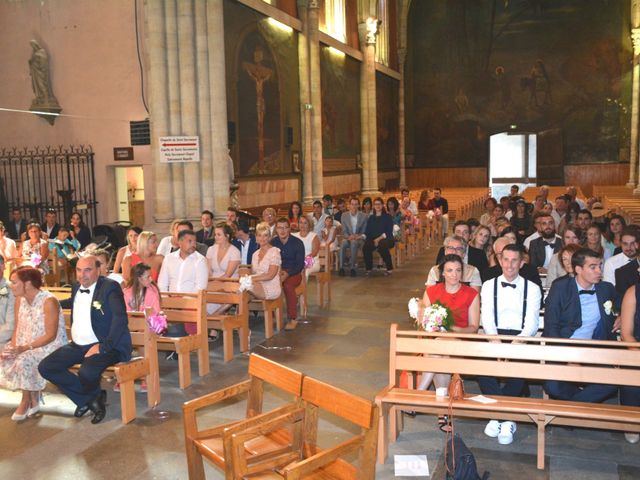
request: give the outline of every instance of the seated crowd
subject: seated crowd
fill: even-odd
[[[449,307],[455,320],[451,331],[476,333],[480,328],[489,335],[534,336],[541,330],[544,337],[589,340],[621,340],[635,342],[640,336],[640,310],[635,309],[640,292],[636,285],[640,282],[638,250],[640,242],[640,226],[626,225],[623,217],[606,212],[598,202],[577,200],[575,188],[569,187],[566,194],[557,197],[553,206],[547,200],[548,188],[542,187],[533,204],[528,204],[518,193],[518,187],[513,185],[510,196],[499,199],[489,198],[484,202],[486,212],[478,219],[458,220],[438,253],[436,264],[428,273],[422,305],[427,307],[436,301]],[[548,380],[543,386],[550,398],[574,401],[602,402],[618,395],[621,405],[640,406],[640,389],[613,385],[579,384]],[[492,377],[478,377],[481,393],[489,395],[529,396],[529,388],[525,380],[510,379],[503,383]],[[485,435],[497,438],[500,444],[511,444],[516,428],[515,422],[496,419],[486,424]],[[448,386],[449,375],[424,374],[417,388],[426,389],[433,380],[437,387]],[[626,433],[625,438],[633,444],[640,440],[637,433]],[[540,311],[544,305],[544,324],[540,322]]]
[[[92,240],[78,213],[73,215],[68,228],[57,226],[54,215],[47,214],[46,227],[22,221],[17,210],[6,230],[22,244],[5,236],[5,227],[0,224],[0,273],[10,261],[14,267],[9,280],[0,279],[0,347],[6,344],[0,357],[0,386],[23,391],[22,401],[11,418],[22,421],[38,411],[45,378],[58,386],[77,405],[75,415],[80,417],[92,411],[94,424],[104,419],[106,392],[100,389],[100,374],[110,365],[130,359],[132,339],[128,338],[126,311],[159,311],[159,292],[196,292],[206,289],[210,278],[238,278],[241,265],[251,266],[249,294],[258,299],[275,299],[284,294],[287,306],[287,329],[297,328],[298,316],[297,286],[320,269],[319,255],[322,247],[336,253],[338,274],[357,277],[360,254],[364,262],[365,275],[373,274],[374,252],[378,251],[385,276],[393,272],[391,251],[406,232],[413,232],[422,217],[440,224],[444,242],[437,255],[436,265],[427,271],[423,307],[439,301],[449,307],[453,315],[453,331],[497,335],[534,336],[540,329],[540,309],[545,303],[543,336],[562,338],[613,340],[619,331],[623,341],[636,341],[640,336],[638,252],[640,229],[637,225],[625,225],[624,217],[607,214],[597,201],[581,202],[572,186],[551,205],[545,186],[531,205],[513,187],[510,196],[484,201],[485,213],[478,219],[456,220],[448,237],[449,205],[439,188],[422,192],[417,203],[404,188],[399,198],[352,198],[335,202],[329,195],[314,203],[308,216],[299,202],[292,202],[286,216],[279,216],[274,208],[265,208],[254,233],[234,208],[228,208],[225,222],[214,223],[214,214],[206,209],[201,215],[201,227],[196,231],[189,220],[174,220],[168,237],[160,239],[155,233],[131,226],[126,233],[127,244],[117,251],[112,272],[108,267],[112,256],[99,250],[80,257],[75,266],[76,278],[71,298],[61,303],[43,289],[42,270],[46,272],[47,258],[67,257],[85,247]],[[640,406],[640,389],[546,381],[544,389],[553,398],[577,401],[601,402],[619,393],[621,404]],[[526,396],[529,391],[526,381],[512,379],[503,384],[495,377],[479,377],[480,390],[487,395]],[[504,445],[512,442],[517,424],[497,419],[489,421],[484,432]],[[433,381],[439,387],[448,385],[448,375],[424,375],[418,387],[426,390]],[[170,336],[184,336],[195,333],[191,323],[170,325]],[[62,307],[72,310],[71,343],[67,343]],[[209,315],[229,307],[224,305],[207,305]],[[640,438],[637,434],[626,434],[626,439],[635,444]],[[69,366],[80,363],[78,374],[68,372]],[[34,252],[38,252],[40,261],[34,264]]]

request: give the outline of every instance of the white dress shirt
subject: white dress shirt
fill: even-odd
[[[250,263],[252,261],[248,257],[249,248],[251,240],[249,237],[246,241],[244,241],[238,238],[238,242],[240,243],[241,247],[241,264],[246,265]]]
[[[172,246],[171,241],[172,237],[171,236],[167,236],[167,237],[162,238],[160,242],[157,250],[157,254],[163,255],[165,257],[171,253],[171,250]]]
[[[92,301],[94,292],[97,284],[95,283],[88,287],[89,293],[81,292],[80,289],[87,290],[81,285],[75,296],[73,306],[73,321],[71,329],[72,341],[78,345],[87,345],[99,342],[93,330],[91,322],[91,309],[93,308]]]
[[[208,281],[209,269],[207,259],[196,251],[184,259],[180,255],[180,249],[176,251],[165,256],[159,275],[158,284],[160,291],[191,293],[196,293],[201,290],[206,289]]]
[[[538,285],[519,276],[512,282],[507,281],[503,274],[497,278],[498,293],[497,298],[497,311],[498,326],[495,322],[494,307],[494,289],[495,279],[490,279],[483,283],[481,291],[481,322],[485,333],[489,335],[498,335],[498,329],[522,331],[517,336],[535,336],[538,329],[541,295],[541,291]],[[524,327],[522,320],[525,282],[528,282],[527,293],[527,303],[524,322]],[[502,286],[502,282],[514,284],[517,287]]]
[[[625,265],[634,259],[629,258],[622,252],[611,257],[604,263],[603,274],[603,280],[612,283],[615,287],[615,271],[619,268]]]

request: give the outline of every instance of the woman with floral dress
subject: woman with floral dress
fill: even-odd
[[[0,385],[10,389],[22,391],[22,399],[11,420],[20,421],[39,412],[41,391],[47,382],[39,375],[38,366],[41,360],[57,349],[67,343],[64,317],[60,306],[54,295],[41,289],[43,281],[41,272],[33,267],[22,267],[11,274],[10,287],[16,298],[15,310],[16,326],[11,342],[4,349],[0,358]]]

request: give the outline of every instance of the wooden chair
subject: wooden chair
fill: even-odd
[[[238,429],[246,429],[300,409],[299,397],[302,391],[303,374],[255,354],[251,354],[249,361],[249,379],[242,382],[184,403],[183,408],[184,433],[189,475],[190,480],[205,479],[203,457],[225,472],[226,478],[232,478],[233,468],[226,454],[229,450],[224,448],[230,441],[229,435]],[[231,422],[210,428],[198,429],[197,414],[201,410],[219,403],[226,405],[232,400],[245,393],[247,394],[245,419]],[[291,440],[285,432],[276,430],[261,437],[247,445],[248,453],[255,455],[271,453],[280,449]],[[273,386],[290,399],[279,407],[268,412],[262,412],[265,385]]]
[[[258,424],[227,433],[225,446],[231,457],[232,475],[227,471],[226,479],[241,479],[253,475],[262,479],[266,474],[269,478],[300,479],[352,479],[371,480],[375,478],[376,443],[378,416],[378,409],[375,404],[320,381],[305,376],[303,380],[302,393],[303,412],[295,409]],[[360,428],[360,433],[349,439],[329,448],[323,449],[317,445],[318,423],[320,412],[326,412],[348,421]],[[247,454],[248,445],[275,429],[280,429],[291,426],[291,441],[286,447],[268,454],[256,455]],[[346,461],[342,458],[357,452],[357,461],[355,465]]]
[[[206,296],[206,302],[224,305],[235,305],[236,309],[235,313],[228,313],[228,311],[207,315],[207,324],[208,328],[221,330],[223,335],[223,350],[224,362],[230,361],[233,357],[233,334],[234,330],[238,330],[239,337],[240,351],[245,352],[249,351],[249,296],[248,292],[238,292],[239,284],[238,279],[210,279],[207,287]]]
[[[318,260],[320,264],[320,272],[315,272],[310,274],[310,278],[312,277],[316,279],[317,283],[319,304],[322,307],[328,306],[331,300],[331,287],[332,253],[328,245],[323,248],[321,248],[318,254]],[[306,291],[305,294],[305,311],[303,317],[306,318]],[[325,289],[326,291],[326,297],[325,294]]]
[[[137,346],[143,353],[142,357],[133,358],[128,362],[115,364],[114,369],[117,380],[120,385],[121,413],[122,422],[126,424],[136,418],[136,404],[134,386],[134,380],[145,377],[147,385],[147,404],[151,408],[157,405],[160,401],[160,394],[159,373],[156,335],[150,331],[144,313],[128,312],[129,327],[133,346]]]
[[[199,373],[202,377],[210,372],[207,321],[206,314],[206,298],[203,290],[198,293],[177,293],[161,292],[161,307],[169,323],[195,323],[197,327],[197,333],[183,337],[157,336],[158,351],[174,351],[178,354],[179,380],[181,389],[188,387],[191,383],[190,352],[196,351],[198,356]]]

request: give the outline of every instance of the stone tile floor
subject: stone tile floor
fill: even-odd
[[[168,413],[168,418],[162,419],[154,412],[148,412],[144,395],[137,395],[139,417],[129,425],[121,425],[118,394],[111,391],[112,383],[105,380],[105,387],[109,389],[107,417],[100,425],[91,425],[88,418],[77,420],[70,415],[74,407],[52,387],[47,389],[43,415],[18,424],[11,421],[10,416],[18,401],[18,395],[0,390],[0,479],[186,479],[187,475],[180,407],[183,402],[239,381],[246,375],[247,358],[239,354],[228,364],[222,363],[221,342],[213,343],[211,374],[198,378],[195,358],[192,363],[194,383],[184,391],[178,388],[177,363],[160,359],[162,402],[157,409]],[[310,323],[265,341],[262,317],[252,318],[251,350],[370,399],[387,383],[388,348],[388,328],[393,321],[409,327],[406,304],[410,297],[421,295],[426,274],[436,255],[433,249],[397,269],[391,277],[376,275],[370,278],[334,277],[331,308],[325,311],[314,306],[316,301],[315,282],[310,283]],[[530,479],[640,479],[640,445],[627,445],[621,433],[552,427],[547,437],[547,467],[543,472],[536,469],[536,431],[531,425],[519,425],[513,444],[506,447],[483,435],[484,421],[460,419],[455,426],[475,455],[481,471],[488,470],[493,480],[517,478]],[[420,415],[414,419],[406,418],[404,431],[390,449],[390,455],[385,464],[377,467],[377,479],[394,479],[393,454],[427,454],[432,478],[443,479],[445,474],[442,462],[443,438],[433,417]],[[348,435],[339,422],[322,419],[320,443],[333,442]],[[217,423],[244,416],[239,406],[226,405],[208,414],[204,419]],[[207,478],[224,478],[219,471],[207,465]],[[471,391],[478,388],[472,380],[465,385]],[[289,350],[263,349],[267,347],[293,347]],[[276,403],[278,398],[267,395],[267,403]]]

